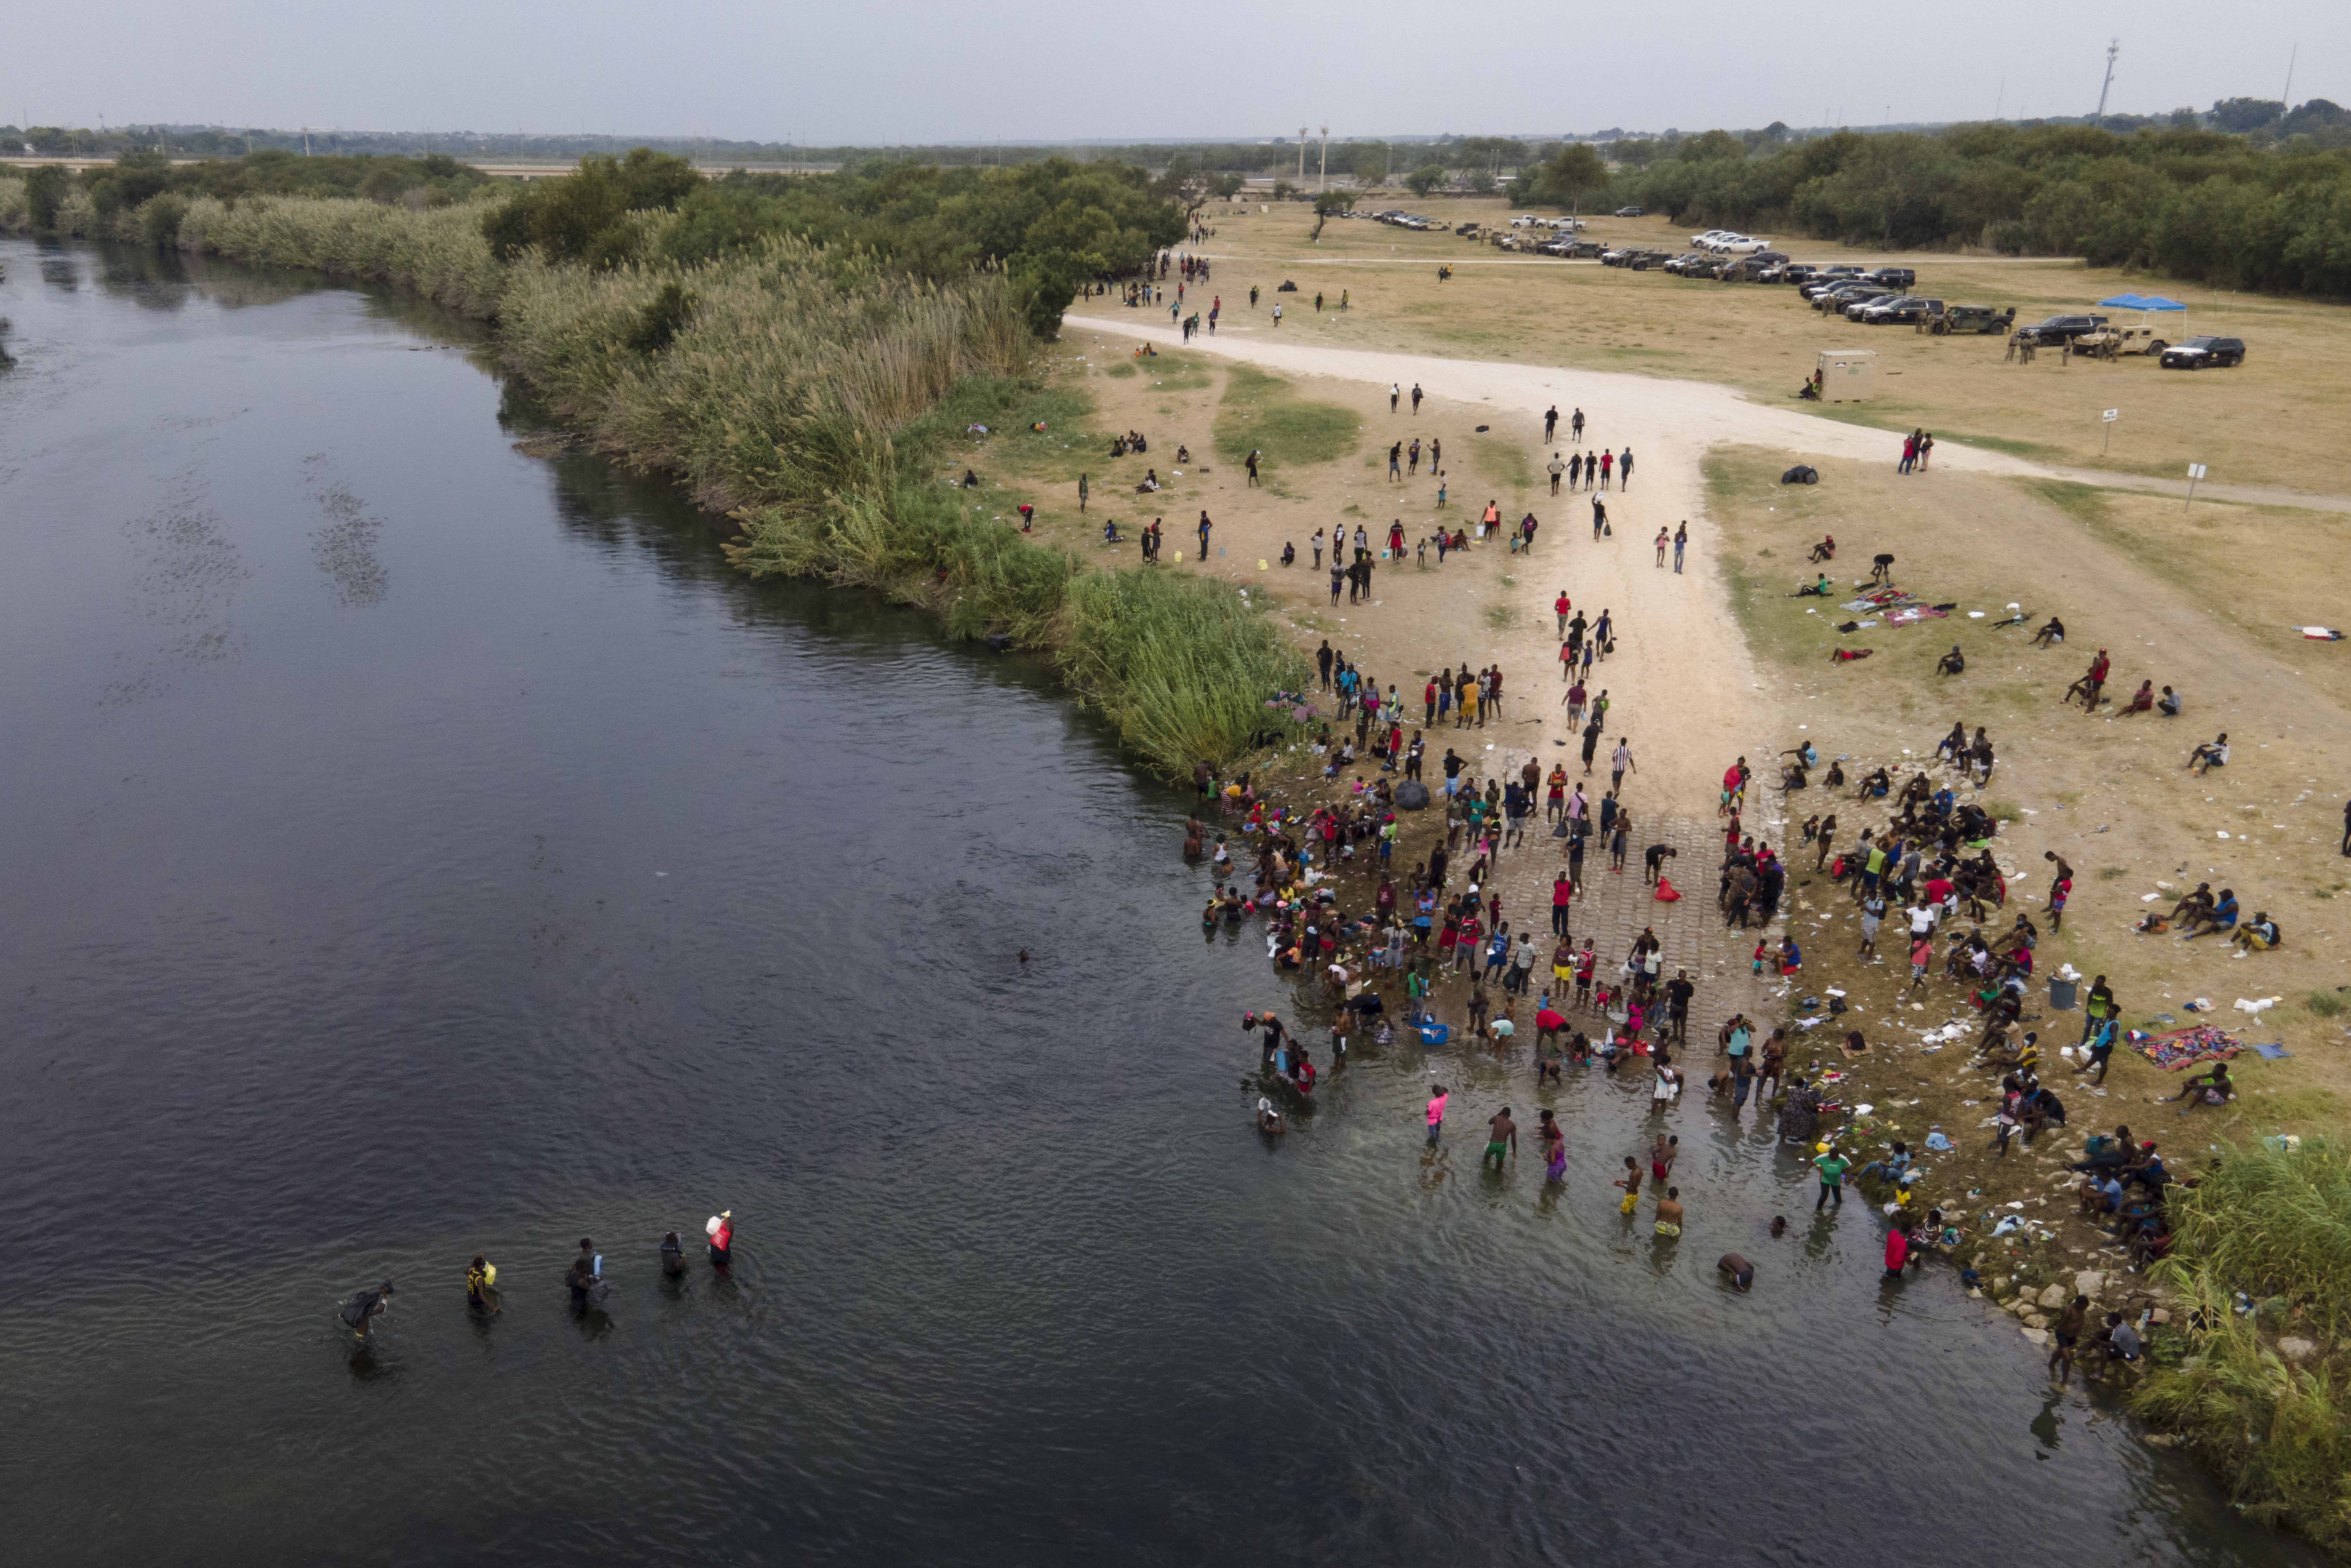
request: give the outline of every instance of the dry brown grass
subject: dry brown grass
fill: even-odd
[[[1505,254],[1446,232],[1416,234],[1362,220],[1329,224],[1319,247],[1307,245],[1311,214],[1284,206],[1270,214],[1217,214],[1217,235],[1202,248],[1224,257],[1212,282],[1235,326],[1249,325],[1248,287],[1298,281],[1282,330],[1303,329],[1317,341],[1718,381],[1793,408],[1792,392],[1822,348],[1865,346],[1880,351],[1887,392],[1871,404],[1834,406],[1821,414],[1896,430],[1918,426],[2047,462],[2158,477],[2183,477],[2189,460],[2210,464],[2212,480],[2351,494],[2351,448],[2336,437],[2351,384],[2351,310],[2334,305],[2218,291],[2068,262],[1958,256],[1883,256],[1827,243],[1784,242],[1798,259],[1913,265],[1923,294],[2016,309],[2024,322],[2125,291],[2160,293],[2189,304],[2189,329],[2245,336],[2252,350],[2242,368],[2194,374],[2160,371],[2149,361],[2006,365],[2000,338],[1933,339],[1902,329],[1832,324],[1781,287],[1722,284]],[[1398,193],[1365,204],[1401,206],[1450,222],[1506,223],[1510,209],[1497,201],[1416,201]],[[1683,247],[1692,227],[1601,217],[1591,236]],[[2111,455],[2101,456],[2105,408],[2120,408]],[[1457,264],[1451,281],[1437,281],[1438,262]],[[1320,318],[1311,306],[1317,288],[1330,300]],[[1334,309],[1342,288],[1352,298],[1343,316]]]

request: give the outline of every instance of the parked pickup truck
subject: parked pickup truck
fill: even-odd
[[[1941,317],[1945,308],[1943,300],[1916,296],[1898,296],[1847,310],[1848,317],[1868,325],[1933,323]]]

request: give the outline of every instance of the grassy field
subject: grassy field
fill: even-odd
[[[2351,446],[2335,437],[2351,386],[2351,308],[2144,279],[2066,260],[2021,260],[1983,256],[1884,256],[1826,243],[1788,242],[1780,246],[1803,261],[1913,265],[1920,292],[1956,302],[2015,308],[2023,322],[2123,292],[2154,292],[2188,303],[2185,329],[2245,337],[2251,352],[2242,368],[2202,373],[2164,371],[2144,358],[2062,365],[2053,354],[2029,367],[2005,363],[2001,338],[1928,338],[1902,328],[1864,328],[1814,314],[1787,287],[1691,280],[1507,254],[1447,232],[1416,234],[1363,220],[1333,221],[1310,246],[1311,213],[1286,205],[1269,213],[1217,213],[1217,235],[1201,248],[1219,260],[1214,280],[1232,319],[1248,322],[1247,288],[1295,278],[1304,296],[1349,290],[1349,310],[1293,308],[1283,324],[1332,345],[1384,348],[1717,381],[1794,408],[1793,392],[1822,349],[1864,347],[1878,350],[1885,373],[1878,400],[1813,413],[1892,430],[1918,426],[2040,460],[2126,474],[2183,478],[2189,461],[2209,463],[2211,480],[2351,494]],[[1493,200],[1415,202],[1402,193],[1366,204],[1401,205],[1448,222],[1506,223],[1510,209]],[[1688,231],[1655,219],[1593,219],[1590,237],[1685,248]],[[2120,409],[2107,454],[2101,412]],[[1457,267],[1449,282],[1435,277],[1440,261]]]

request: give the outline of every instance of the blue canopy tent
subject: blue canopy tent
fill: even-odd
[[[2137,310],[2144,312],[2185,312],[2188,308],[2184,303],[2159,297],[2124,294],[2098,301],[2098,307]]]

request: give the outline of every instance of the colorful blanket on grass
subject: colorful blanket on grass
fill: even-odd
[[[1855,601],[1844,602],[1840,608],[1852,612],[1859,612],[1879,610],[1900,605],[1917,599],[1916,595],[1890,585],[1872,591]]]
[[[1913,604],[1888,611],[1885,616],[1886,624],[1889,627],[1907,626],[1927,619],[1948,618],[1948,612],[1930,606]]]
[[[2214,1026],[2199,1025],[2135,1040],[2131,1042],[2134,1049],[2161,1069],[2176,1071],[2195,1064],[2236,1057],[2245,1048],[2236,1037]]]

